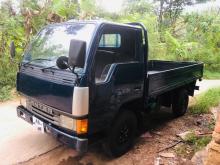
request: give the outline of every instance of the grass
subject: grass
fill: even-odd
[[[199,136],[195,134],[196,133],[192,131],[192,132],[188,134],[184,140],[184,143],[180,144],[181,145],[176,146],[175,151],[178,155],[185,157],[191,158],[195,153],[205,147],[210,142],[212,138],[210,134],[210,136]],[[213,107],[218,106],[216,105],[220,104],[220,88],[212,88],[214,89],[209,89],[209,90],[203,93],[196,97],[194,104],[192,104],[189,108],[189,112],[193,114],[200,114],[209,113],[210,108]],[[215,123],[214,119],[208,124],[208,128],[213,131]]]
[[[189,134],[188,134],[183,144],[180,145],[175,148],[175,151],[178,155],[182,156],[187,157],[193,156],[195,153],[196,152],[200,150],[206,146],[207,146],[209,142],[210,142],[212,138],[210,134],[210,136],[198,136],[193,132]]]
[[[204,79],[220,79],[220,72],[215,71],[217,72],[206,70],[205,68],[204,73]]]
[[[0,88],[0,102],[1,102],[11,99],[12,95],[12,88],[10,86],[7,86]]]
[[[190,160],[191,158],[194,154],[194,152],[191,146],[187,144],[183,143],[175,147],[175,150],[176,154],[182,157],[187,158],[187,156]]]
[[[209,113],[209,109],[212,107],[213,107],[217,106],[220,102],[220,88],[213,88],[201,94],[196,98],[196,102],[192,105],[189,108],[189,112],[193,114],[196,114]]]
[[[187,143],[190,145],[194,145],[193,146],[194,151],[197,151],[203,148],[204,147],[211,141],[212,137],[210,136],[202,136],[200,137],[196,136],[196,134],[192,132],[193,133],[188,134],[185,141]]]

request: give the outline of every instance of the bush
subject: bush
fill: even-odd
[[[11,92],[12,88],[9,86],[5,86],[1,88],[0,89],[0,101],[5,101],[11,98]]]
[[[196,98],[196,103],[192,105],[189,109],[190,113],[194,114],[209,113],[209,109],[212,107],[217,106],[220,102],[220,88],[212,88],[214,89],[209,89],[208,91],[203,93],[197,97]]]
[[[17,64],[16,64],[10,60],[10,58],[6,56],[2,56],[4,57],[0,58],[0,101],[4,101],[9,99],[10,97],[11,99],[11,91],[15,86],[16,80]]]
[[[211,71],[207,69],[205,69],[204,72],[204,78],[207,79],[220,79],[220,71]]]

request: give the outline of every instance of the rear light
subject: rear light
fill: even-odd
[[[76,120],[76,133],[78,134],[82,134],[87,133],[88,129],[88,119],[84,119],[80,120]]]

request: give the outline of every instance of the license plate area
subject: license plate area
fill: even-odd
[[[33,126],[42,133],[45,133],[45,126],[43,122],[44,121],[42,121],[39,119],[33,116],[32,120],[33,118]]]

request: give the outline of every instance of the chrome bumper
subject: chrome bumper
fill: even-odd
[[[88,139],[80,138],[71,135],[64,132],[58,128],[54,127],[53,125],[42,119],[39,120],[42,120],[44,123],[46,132],[51,134],[55,137],[60,141],[65,144],[73,148],[78,152],[82,153],[87,151],[88,143]],[[34,115],[37,119],[38,118],[40,117],[36,116],[30,112],[26,110],[23,106],[18,106],[17,109],[17,116],[23,119],[28,122],[28,123],[33,124],[33,117]]]

